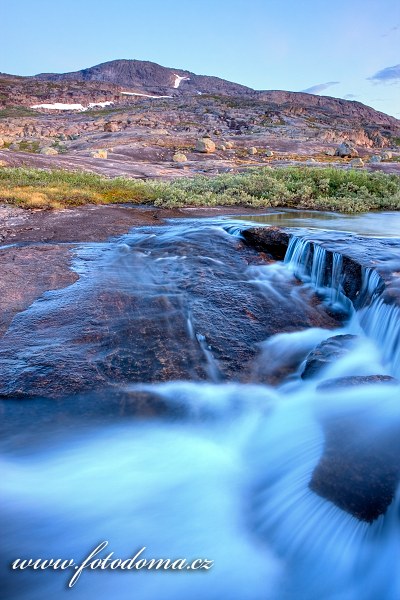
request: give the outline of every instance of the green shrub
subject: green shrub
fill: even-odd
[[[212,177],[199,176],[168,181],[145,180],[122,178],[109,179],[92,173],[54,170],[50,171],[20,168],[0,168],[0,200],[26,207],[30,206],[29,200],[34,192],[36,200],[32,203],[43,207],[74,206],[87,203],[146,203],[161,207],[210,206],[237,206],[261,208],[282,207],[321,210],[331,210],[351,213],[372,210],[400,210],[400,178],[396,175],[330,168],[312,169],[305,167],[293,167],[273,169],[267,167],[254,169],[238,174],[223,174]]]

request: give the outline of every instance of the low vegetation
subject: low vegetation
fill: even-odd
[[[212,177],[181,178],[173,181],[161,181],[120,178],[110,179],[91,173],[37,170],[22,168],[0,168],[0,201],[26,208],[55,208],[72,207],[90,203],[100,204],[121,203],[149,204],[161,207],[211,206],[238,206],[259,208],[280,207],[338,211],[350,213],[381,209],[400,210],[400,178],[396,175],[329,168],[292,167],[273,169],[268,167],[249,170],[240,174],[224,174]]]

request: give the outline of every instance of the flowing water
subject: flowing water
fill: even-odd
[[[345,269],[340,251],[329,254],[308,236],[293,237],[283,262],[267,262],[242,242],[240,230],[248,224],[228,218],[174,221],[164,226],[139,229],[110,243],[83,245],[76,250],[74,266],[81,278],[71,287],[46,294],[15,319],[0,344],[3,369],[2,400],[2,565],[19,558],[83,559],[104,539],[116,558],[128,559],[144,546],[146,558],[207,558],[215,565],[206,571],[85,570],[72,590],[66,585],[74,573],[5,569],[3,579],[6,599],[34,600],[72,596],[81,600],[124,599],[293,600],[400,600],[400,525],[399,468],[400,410],[398,386],[393,382],[361,384],[366,377],[400,375],[400,320],[397,306],[387,304],[382,296],[383,281],[374,269],[364,268],[358,302],[350,302],[345,293]],[[308,353],[333,335],[355,335],[349,349],[308,380],[301,377]],[[359,233],[364,224],[341,217],[339,226]],[[329,381],[357,378],[361,385],[337,386]],[[320,234],[330,216],[320,216],[317,224]]]

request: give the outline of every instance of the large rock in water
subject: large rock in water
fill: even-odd
[[[338,147],[336,151],[336,156],[338,156],[343,158],[345,157],[354,158],[358,157],[358,152],[355,147],[351,144],[346,142],[342,142]]]
[[[391,409],[390,420],[385,409],[385,402],[391,394],[392,400],[398,397],[400,388],[395,389],[396,381],[385,376],[369,376],[367,377],[348,377],[324,383],[327,392],[335,393],[335,388],[342,394],[346,393],[345,388],[356,386],[375,385],[377,390],[382,386],[382,393],[378,405],[366,406],[353,403],[355,391],[351,390],[348,407],[342,412],[321,418],[325,440],[323,453],[311,476],[309,487],[312,491],[358,519],[370,523],[386,513],[395,496],[400,477],[400,419],[398,411]],[[379,411],[383,402],[383,412]],[[392,383],[393,389],[387,388]]]
[[[365,376],[349,376],[331,379],[322,382],[317,389],[322,391],[327,390],[350,388],[366,385],[377,384],[377,383],[382,384],[386,383],[389,384],[396,384],[399,382],[394,378],[387,375],[369,375]]]
[[[357,336],[348,334],[346,335],[340,335],[332,337],[324,341],[315,348],[308,356],[306,362],[302,375],[301,374],[302,379],[309,379],[320,374],[323,370],[344,356],[353,349],[357,339]]]
[[[214,142],[209,138],[201,138],[203,139],[199,139],[196,143],[195,149],[197,152],[206,153],[211,153],[215,152],[216,148],[216,146]]]

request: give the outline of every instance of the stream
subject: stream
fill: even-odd
[[[400,261],[400,213],[353,216],[277,210],[263,216],[174,219],[155,227],[139,227],[109,242],[81,244],[73,249],[73,268],[80,278],[67,288],[48,292],[15,317],[0,343],[1,479],[2,583],[6,597],[16,600],[73,599],[200,600],[400,600],[400,401],[400,310],[387,288],[388,272],[397,272]],[[67,586],[73,570],[12,570],[9,565],[17,558],[83,559],[104,539],[110,544],[100,555],[128,559],[144,546],[146,558],[210,559],[212,569],[195,571],[86,569],[71,590]],[[290,241],[282,259],[273,259],[247,242],[242,230],[261,225],[288,228]],[[354,261],[365,261],[358,271],[359,290],[348,272],[347,246],[353,249]]]

